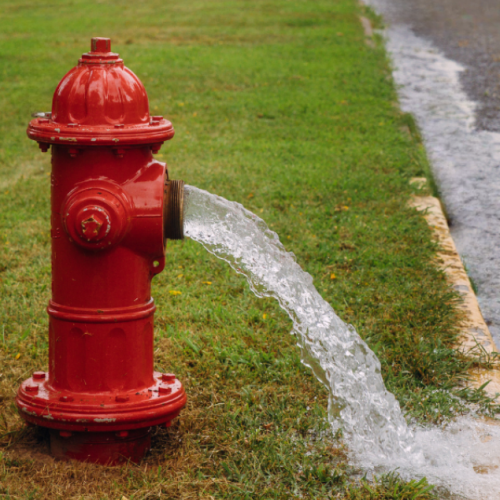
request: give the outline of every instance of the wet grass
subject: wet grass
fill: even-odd
[[[47,320],[45,308],[50,292],[49,177],[50,162],[24,134],[31,111],[49,110],[53,89],[96,35],[112,37],[113,45],[146,86],[153,114],[165,114],[176,126],[176,136],[158,155],[170,165],[171,176],[240,202],[265,219],[312,277],[317,288],[345,321],[353,324],[380,358],[386,383],[412,418],[432,424],[467,410],[466,404],[474,402],[485,411],[495,411],[482,393],[462,387],[471,362],[452,349],[458,331],[457,298],[433,263],[436,249],[424,219],[406,205],[413,191],[409,179],[429,175],[424,151],[412,119],[399,111],[387,59],[379,40],[374,48],[367,47],[358,17],[361,8],[352,0],[254,0],[115,2],[1,2],[0,26],[1,91],[0,150],[0,285],[2,305],[0,313],[0,498],[64,499],[97,498],[268,498],[431,499],[432,493],[425,481],[402,482],[395,472],[368,483],[348,464],[342,436],[330,436],[326,419],[326,391],[300,362],[288,319],[275,302],[255,298],[242,279],[192,241],[170,243],[166,270],[154,280],[154,296],[158,306],[155,351],[157,369],[175,372],[184,383],[190,400],[179,421],[168,430],[156,430],[152,452],[142,465],[111,468],[54,462],[48,455],[44,434],[25,430],[12,402],[18,385],[30,372],[47,366]]]

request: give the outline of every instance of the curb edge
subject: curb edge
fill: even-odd
[[[462,295],[463,303],[459,306],[466,316],[461,325],[461,333],[459,343],[456,347],[459,351],[466,353],[478,348],[488,355],[494,352],[499,352],[481,312],[478,301],[450,233],[446,218],[443,212],[439,199],[432,196],[413,196],[409,203],[411,207],[422,213],[440,247],[438,254],[438,265],[445,273],[452,287]],[[490,381],[484,389],[488,396],[500,401],[500,369],[473,368],[469,371],[471,378],[467,383],[470,387],[477,388]]]

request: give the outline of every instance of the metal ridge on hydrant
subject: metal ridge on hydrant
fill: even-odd
[[[54,94],[51,113],[37,113],[28,126],[28,137],[38,142],[42,151],[52,150],[51,198],[52,296],[49,305],[49,372],[38,371],[20,385],[16,400],[21,416],[29,423],[50,429],[51,452],[54,456],[107,464],[141,460],[149,448],[151,427],[159,425],[169,425],[185,405],[186,397],[183,387],[173,374],[155,372],[153,366],[153,321],[155,306],[151,294],[151,279],[165,267],[166,238],[179,239],[183,238],[183,181],[169,181],[167,166],[153,158],[163,143],[174,136],[172,124],[161,116],[150,116],[147,94],[141,82],[110,49],[110,39],[93,37],[90,52],[82,56],[78,64],[61,80]]]

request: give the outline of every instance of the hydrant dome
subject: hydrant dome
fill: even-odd
[[[111,52],[110,38],[92,38],[91,51],[82,55],[77,66],[68,72],[60,82],[54,93],[51,113],[39,114],[31,121],[27,131],[30,138],[41,143],[75,145],[122,145],[160,143],[171,138],[174,134],[172,124],[160,116],[150,116],[148,98],[145,88],[137,76],[124,65],[118,54]]]
[[[138,126],[150,123],[148,98],[144,87],[136,75],[121,63],[110,65],[87,64],[81,61],[78,66],[70,71],[61,81],[54,94],[52,108],[52,121],[62,124],[73,124],[82,126],[107,127],[118,125]]]

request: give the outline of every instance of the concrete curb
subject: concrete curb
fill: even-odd
[[[363,16],[359,16],[360,21],[363,28],[364,33],[365,37],[365,42],[370,48],[374,48],[375,44],[373,40],[373,34],[374,34],[373,30],[372,25],[369,19]]]
[[[414,196],[410,201],[410,205],[422,213],[433,233],[434,238],[439,244],[441,249],[437,255],[438,265],[446,274],[454,289],[458,291],[464,299],[460,307],[463,311],[465,317],[461,326],[462,331],[459,344],[456,349],[466,353],[473,351],[478,354],[490,355],[498,350],[481,313],[477,299],[451,236],[448,225],[439,200],[431,196]],[[471,379],[467,385],[477,388],[490,381],[484,389],[488,396],[496,398],[500,403],[500,369],[494,369],[490,370],[474,368],[470,371]],[[425,183],[426,179],[414,178],[410,183],[420,185]]]

